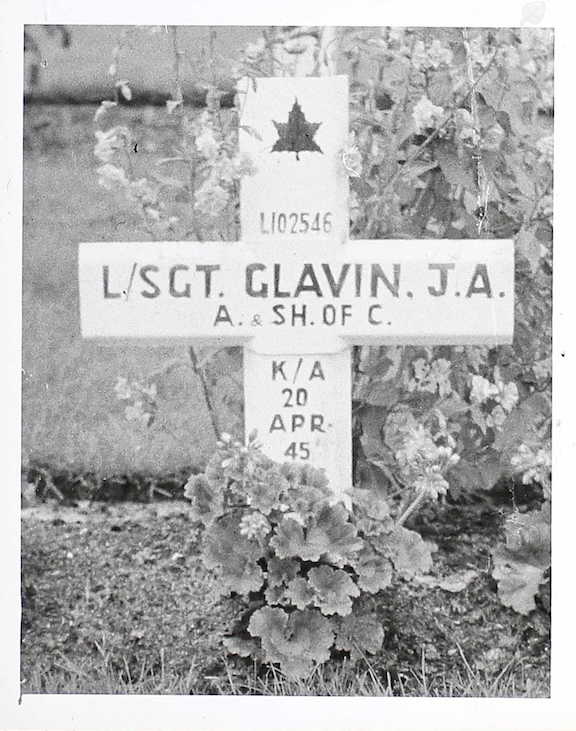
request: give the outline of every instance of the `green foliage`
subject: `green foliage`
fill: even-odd
[[[356,348],[354,377],[355,431],[359,443],[356,486],[379,492],[386,506],[399,496],[396,518],[367,511],[353,527],[343,510],[330,505],[323,487],[297,478],[298,488],[286,489],[287,474],[271,476],[267,465],[249,479],[250,505],[260,516],[243,516],[242,535],[267,536],[278,559],[327,560],[338,568],[361,564],[372,571],[361,579],[364,591],[386,586],[392,569],[406,573],[430,567],[429,550],[403,525],[424,502],[441,500],[449,492],[456,499],[488,491],[502,480],[541,485],[543,498],[550,499],[553,116],[553,35],[548,29],[423,29],[373,28],[338,29],[336,40],[342,68],[351,78],[350,141],[341,158],[351,184],[351,234],[352,238],[513,238],[515,242],[515,332],[511,346],[403,347]],[[148,231],[157,238],[228,238],[238,235],[237,206],[238,180],[251,171],[251,163],[236,156],[238,111],[223,119],[217,89],[209,89],[205,113],[192,119],[184,109],[178,83],[166,114],[178,123],[177,142],[155,170],[142,176],[129,168],[131,132],[120,123],[98,130],[95,150],[102,184],[127,196],[139,208]],[[321,58],[322,29],[269,29],[245,51],[234,74],[254,76],[293,72],[300,53]],[[105,102],[97,115],[99,127],[116,113],[119,92],[125,97],[126,80],[117,79],[114,69],[115,101]],[[226,507],[215,498],[202,506],[208,487],[197,484],[198,510],[215,521]],[[219,376],[219,354],[212,354],[216,366],[213,385],[238,401],[229,369]],[[376,534],[381,544],[377,559],[364,551],[358,531],[364,536]],[[299,581],[289,590],[301,605],[313,589]],[[541,578],[533,572],[524,592],[528,595]],[[149,419],[147,409],[130,411],[133,419]],[[268,586],[269,596],[281,596],[280,585]],[[176,28],[171,30],[177,48]]]
[[[265,607],[255,612],[250,619],[249,630],[252,635],[260,638],[268,662],[279,663],[288,678],[297,678],[305,676],[318,664],[327,661],[330,656],[330,648],[334,641],[334,634],[330,622],[316,610],[295,611],[289,614],[279,608]]]
[[[351,509],[333,501],[324,473],[307,465],[277,464],[262,454],[253,434],[245,445],[225,434],[204,474],[191,477],[185,490],[195,519],[204,525],[201,556],[206,567],[214,571],[222,594],[241,594],[248,602],[248,612],[240,632],[225,639],[225,645],[230,652],[280,665],[282,671],[292,678],[302,677],[329,658],[332,648],[349,652],[354,658],[379,651],[385,633],[375,616],[365,613],[366,596],[384,590],[391,584],[395,571],[406,578],[431,569],[430,550],[419,535],[394,521],[384,497],[366,489],[350,490]],[[267,499],[263,501],[263,486],[269,486]]]
[[[339,40],[350,63],[353,90],[351,110],[354,163],[352,187],[352,234],[358,238],[514,238],[516,243],[515,330],[513,346],[499,347],[405,348],[387,347],[358,349],[354,390],[358,432],[362,443],[361,469],[357,471],[361,484],[379,486],[387,494],[402,493],[405,507],[440,498],[449,490],[454,498],[489,490],[502,480],[541,485],[545,499],[550,497],[551,305],[553,50],[550,30],[430,30],[373,28],[345,30]],[[514,576],[525,575],[524,602],[516,601],[501,588],[512,584],[510,563],[499,593],[506,603],[524,612],[531,605],[542,576],[517,551]],[[361,72],[367,67],[378,69],[368,82]],[[498,577],[506,570],[499,564]]]
[[[384,632],[382,626],[372,617],[366,616],[354,616],[346,617],[339,622],[335,642],[335,647],[340,650],[348,651],[352,659],[362,657],[364,653],[377,653],[381,646],[384,638]]]
[[[512,348],[380,348],[377,355],[363,349],[358,360],[356,393],[367,452],[392,446],[390,408],[406,405],[414,419],[408,430],[415,431],[437,407],[447,419],[446,431],[455,441],[448,444],[464,463],[447,471],[461,474],[455,485],[462,489],[484,489],[510,473],[507,457],[496,467],[493,450],[505,453],[512,431],[517,442],[529,436],[523,425],[525,402],[535,395],[549,402],[551,330],[551,212],[553,139],[549,120],[552,112],[552,35],[549,31],[503,29],[491,31],[377,29],[346,31],[341,39],[355,70],[370,62],[378,67],[377,85],[355,80],[352,110],[354,140],[360,159],[360,174],[351,182],[355,199],[353,232],[358,238],[389,237],[489,238],[516,237],[517,270],[516,293],[516,334]],[[423,476],[434,455],[429,448],[418,470]],[[409,487],[415,484],[415,475],[397,475]],[[397,470],[398,450],[392,445]],[[390,100],[384,109],[382,98]]]
[[[545,576],[550,567],[551,542],[550,537],[550,503],[546,502],[540,510],[535,510],[525,514],[513,514],[507,521],[505,527],[506,540],[504,545],[498,546],[493,552],[494,568],[492,574],[498,583],[498,592],[503,604],[523,614],[527,614],[536,607],[534,599],[545,580]]]

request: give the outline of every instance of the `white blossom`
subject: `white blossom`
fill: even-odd
[[[448,48],[442,45],[438,39],[434,39],[428,51],[428,57],[432,66],[436,68],[443,64],[450,65],[453,58],[453,52]]]
[[[488,380],[478,375],[472,375],[472,386],[470,396],[471,402],[482,403],[498,394],[498,388]]]
[[[195,198],[196,206],[199,212],[205,216],[214,218],[221,214],[228,203],[229,197],[228,192],[218,185],[213,183],[213,181],[208,180],[196,191]]]
[[[130,136],[128,129],[121,126],[113,127],[106,131],[96,130],[95,135],[97,139],[94,150],[94,154],[101,162],[106,163],[110,162],[113,158],[117,151],[122,149],[126,146]]]
[[[435,127],[444,117],[444,110],[441,106],[434,105],[424,94],[415,106],[412,114],[416,129],[419,133],[425,129]]]
[[[214,159],[217,155],[219,150],[219,146],[211,129],[205,128],[201,134],[195,139],[196,147],[200,154],[209,160]]]
[[[126,187],[129,183],[124,170],[110,163],[107,164],[100,166],[97,170],[99,184],[105,188],[111,190],[117,187]]]
[[[551,164],[553,160],[554,148],[554,140],[553,135],[549,135],[540,138],[536,144],[536,147],[540,155],[541,160]]]

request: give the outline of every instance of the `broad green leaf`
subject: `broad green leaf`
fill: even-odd
[[[304,464],[300,465],[293,462],[286,462],[280,466],[280,471],[288,481],[293,489],[301,486],[305,486],[314,488],[320,491],[325,495],[329,497],[331,493],[325,471],[314,467],[308,464]]]
[[[531,269],[533,273],[536,272],[540,264],[541,254],[541,246],[540,241],[536,238],[535,231],[531,229],[522,228],[521,230],[516,238],[516,246],[517,252],[523,256],[528,260]]]
[[[475,194],[477,191],[477,182],[470,157],[466,153],[461,160],[458,156],[456,145],[452,142],[442,141],[435,146],[434,154],[437,161],[447,182],[455,186],[461,186],[467,190]]]
[[[296,679],[306,677],[316,664],[327,662],[334,639],[331,622],[317,610],[294,611],[290,614],[279,608],[265,607],[256,611],[251,617],[248,629],[251,635],[260,638],[267,663],[279,663],[281,669],[289,678]]]
[[[290,581],[286,590],[286,595],[297,608],[303,610],[314,602],[316,594],[313,588],[305,578],[301,577],[298,577]]]
[[[396,57],[382,65],[381,82],[391,93],[394,98],[401,92],[397,90],[402,88],[410,71],[409,65],[405,59]]]
[[[447,107],[452,100],[454,84],[449,69],[438,69],[430,73],[427,89],[428,98],[436,105],[443,107]]]
[[[306,485],[302,485],[287,491],[287,498],[292,511],[305,521],[315,515],[322,505],[327,505],[330,497],[326,490]]]
[[[551,415],[550,399],[542,393],[534,393],[513,409],[507,417],[501,429],[496,435],[494,443],[494,448],[504,453],[509,453],[522,443],[536,446],[541,443],[541,436],[538,430]]]
[[[355,563],[354,567],[358,576],[358,584],[359,588],[369,593],[376,593],[389,587],[392,583],[393,569],[389,559],[377,554],[369,547],[365,547],[359,555]]]
[[[348,521],[348,513],[341,504],[331,506],[324,506],[317,515],[310,519],[305,530],[296,520],[289,518],[284,518],[278,526],[275,534],[270,542],[280,558],[298,557],[303,560],[318,561],[323,555],[338,566],[351,562],[362,544],[353,525]]]
[[[550,503],[546,502],[540,510],[533,510],[526,513],[514,513],[507,519],[505,527],[506,543],[508,555],[518,561],[530,563],[543,569],[549,568],[551,559],[551,538]]]
[[[482,94],[489,105],[493,107],[496,112],[505,112],[508,116],[513,131],[520,136],[528,134],[532,131],[530,112],[527,107],[530,96],[534,97],[534,91],[531,83],[527,81],[526,74],[521,71],[515,72],[511,70],[505,74],[501,74],[497,79],[492,75],[486,77],[479,82],[478,89]]]
[[[283,496],[288,489],[289,484],[286,478],[275,468],[268,469],[256,468],[254,474],[247,484],[247,494],[251,507],[267,515],[273,510],[278,508]]]
[[[377,458],[381,456],[383,448],[383,429],[387,411],[382,408],[374,406],[364,406],[360,414],[360,419],[362,427],[362,433],[361,440],[363,449],[367,459]]]
[[[321,566],[310,569],[308,581],[315,592],[315,603],[320,609],[322,613],[328,615],[337,614],[345,616],[352,612],[352,603],[351,598],[359,596],[360,591],[349,575],[345,571],[326,566]]]
[[[452,418],[460,416],[469,411],[470,405],[454,391],[450,396],[441,400],[437,403],[437,407],[443,414],[447,418]]]
[[[388,504],[382,494],[373,489],[360,489],[356,488],[349,491],[353,504],[357,506],[370,518],[377,520],[383,520],[389,516],[390,512]]]
[[[209,568],[217,571],[219,578],[219,588],[222,594],[233,592],[244,594],[261,589],[265,576],[257,562],[264,556],[263,550],[257,542],[250,540],[241,534],[238,518],[232,515],[228,515],[212,525],[205,539],[202,558],[205,565]]]
[[[392,381],[371,380],[364,388],[362,395],[364,401],[371,406],[389,408],[397,402],[400,392],[400,386]]]
[[[337,649],[350,652],[351,659],[361,659],[364,653],[375,654],[380,651],[384,638],[384,631],[382,625],[374,615],[364,615],[362,616],[352,615],[341,620],[336,633],[335,646]]]
[[[267,603],[272,606],[276,605],[289,603],[289,598],[286,593],[286,588],[283,584],[278,586],[268,586],[265,592],[265,598]]]
[[[283,559],[271,558],[268,562],[268,570],[267,577],[268,585],[272,587],[278,586],[289,581],[297,576],[300,569],[300,564],[296,561],[288,559]]]
[[[535,597],[544,579],[545,569],[525,562],[519,562],[510,558],[508,552],[501,549],[493,553],[494,565],[492,575],[498,584],[498,594],[503,604],[522,614],[528,614],[536,608]]]
[[[466,459],[461,459],[456,465],[451,468],[447,474],[448,481],[452,490],[460,490],[469,493],[479,490],[490,490],[503,477],[509,474],[507,467],[501,460],[499,455],[495,450],[491,450],[488,455],[474,463]]]
[[[191,501],[191,507],[192,519],[200,521],[205,525],[209,525],[215,520],[222,515],[224,510],[223,503],[223,494],[217,483],[209,481],[207,477],[203,474],[192,475],[187,482],[184,489],[184,495]]]
[[[427,572],[432,568],[431,550],[419,534],[400,525],[388,534],[379,536],[377,541],[373,539],[374,546],[378,552],[389,557],[398,572],[408,577]]]

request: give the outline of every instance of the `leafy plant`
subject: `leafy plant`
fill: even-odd
[[[231,74],[236,77],[319,72],[321,68],[342,71],[349,74],[351,132],[348,146],[342,152],[342,163],[351,178],[350,231],[354,238],[515,238],[515,333],[510,347],[357,347],[354,359],[355,485],[379,492],[387,502],[399,501],[397,520],[402,527],[426,501],[450,496],[464,506],[476,492],[485,495],[499,483],[537,484],[541,489],[541,500],[550,498],[553,120],[553,36],[548,29],[458,29],[281,27],[267,30],[245,50]],[[132,200],[153,238],[233,238],[238,236],[238,179],[251,171],[250,160],[240,160],[236,150],[239,109],[226,114],[220,109],[221,92],[209,82],[206,110],[190,115],[185,108],[180,84],[186,53],[180,47],[176,28],[170,29],[175,61],[173,93],[165,111],[175,130],[174,143],[153,170],[135,171],[131,132],[121,123],[96,131],[100,183]],[[200,357],[208,391],[225,392],[238,421],[241,411],[240,391],[232,378],[240,366],[228,360],[229,349]],[[116,98],[104,102],[96,114],[98,126],[120,112],[119,101],[130,97],[130,84],[119,76],[119,49],[111,68]],[[286,531],[285,542],[298,541],[296,528]]]
[[[216,572],[222,593],[243,595],[249,608],[238,631],[224,640],[229,652],[277,664],[286,675],[293,678],[305,677],[316,665],[326,662],[334,649],[348,653],[355,659],[379,651],[385,634],[376,616],[365,611],[366,597],[389,587],[395,572],[406,577],[431,569],[430,550],[419,535],[393,518],[385,501],[371,490],[353,489],[350,493],[352,508],[334,502],[324,473],[309,466],[280,465],[265,457],[252,434],[245,445],[224,434],[204,474],[191,476],[184,492],[191,502],[193,517],[204,525],[202,556],[205,566]]]
[[[343,30],[340,42],[350,64],[352,96],[352,234],[358,237],[516,238],[515,333],[511,347],[396,348],[362,349],[357,352],[354,396],[360,459],[357,477],[363,484],[380,484],[390,493],[400,491],[409,506],[425,484],[430,494],[449,492],[462,501],[477,491],[485,492],[502,481],[539,484],[544,498],[550,497],[552,157],[553,73],[552,33],[538,30],[378,29]],[[451,450],[448,467],[439,476],[434,445]],[[360,72],[368,64],[377,69],[376,82],[366,80]],[[504,602],[523,612],[533,599],[522,604],[503,597]],[[536,590],[539,582],[534,578],[529,586]]]
[[[494,567],[492,575],[498,582],[498,591],[502,603],[520,613],[527,614],[536,607],[534,598],[538,593],[541,586],[546,580],[546,574],[550,568],[550,502],[545,502],[541,509],[522,514],[513,514],[506,522],[505,529],[506,539],[505,544],[497,547],[493,553]]]

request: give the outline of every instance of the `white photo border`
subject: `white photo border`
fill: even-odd
[[[79,729],[266,729],[352,729],[442,729],[503,729],[547,731],[576,730],[576,711],[573,688],[575,647],[573,588],[572,519],[576,514],[576,501],[569,461],[576,452],[576,433],[572,358],[576,358],[572,276],[575,250],[570,238],[570,213],[575,111],[573,73],[576,68],[574,28],[570,15],[571,4],[548,0],[417,1],[368,0],[292,0],[282,5],[263,0],[238,3],[233,0],[165,0],[156,4],[102,0],[96,3],[75,0],[5,0],[0,9],[0,60],[2,112],[0,116],[0,242],[1,246],[3,351],[0,362],[4,391],[1,412],[1,449],[4,479],[0,517],[2,595],[0,625],[0,729]],[[553,552],[554,562],[551,699],[311,698],[193,696],[20,695],[19,668],[20,576],[20,486],[21,330],[23,25],[44,23],[89,24],[271,25],[294,24],[465,27],[553,27],[555,31],[555,240],[554,270],[553,443],[553,479],[556,493],[553,508]]]

